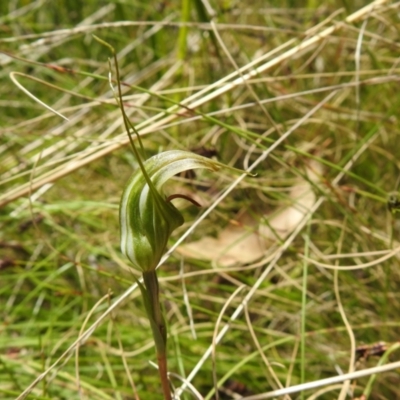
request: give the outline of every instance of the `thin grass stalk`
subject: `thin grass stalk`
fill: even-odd
[[[305,349],[306,317],[307,295],[308,262],[305,258],[303,266],[302,292],[302,300],[301,323],[301,332],[300,351],[301,355],[300,376],[300,383],[305,383],[306,359]],[[305,257],[309,257],[310,232],[310,223],[308,222],[306,235],[305,236],[305,247],[304,251]],[[301,392],[301,399],[304,400],[304,392]]]
[[[181,20],[182,24],[179,30],[178,49],[178,58],[183,61],[186,57],[187,49],[187,45],[188,27],[187,23],[190,19],[190,0],[182,0],[181,9]]]

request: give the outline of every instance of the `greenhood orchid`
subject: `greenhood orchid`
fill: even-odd
[[[167,151],[154,156],[144,162],[130,132],[134,132],[142,152],[144,151],[139,134],[135,128],[130,122],[124,110],[117,57],[113,47],[96,36],[97,41],[108,47],[112,52],[116,68],[116,77],[118,92],[115,99],[120,107],[125,127],[139,167],[131,176],[122,194],[119,216],[120,220],[121,246],[121,251],[141,273],[142,279],[135,279],[141,292],[155,342],[158,366],[164,400],[171,400],[171,388],[169,384],[167,362],[167,327],[160,300],[160,292],[156,269],[165,251],[171,233],[184,223],[183,216],[170,200],[177,197],[190,198],[180,195],[173,195],[168,198],[162,193],[163,185],[172,177],[181,172],[198,168],[203,168],[216,171],[225,166],[217,162],[194,153],[178,150]],[[113,91],[113,85],[110,78],[110,85]]]
[[[145,271],[155,270],[165,251],[170,234],[184,222],[181,212],[163,195],[162,188],[166,181],[176,174],[190,169],[203,168],[215,171],[222,167],[220,163],[193,153],[179,150],[173,150],[161,153],[152,157],[143,163],[145,172],[140,169],[133,173],[123,193],[120,206],[121,250],[138,270]]]

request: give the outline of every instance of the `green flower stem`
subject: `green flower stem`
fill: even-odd
[[[135,133],[142,152],[144,152],[139,133],[130,122],[124,110],[117,55],[113,47],[98,37],[94,36],[97,41],[110,49],[115,63],[118,92],[116,98],[121,110],[124,124],[134,153],[140,168],[133,173],[125,188],[121,199],[120,208],[121,251],[132,263],[135,268],[142,271],[143,283],[137,281],[140,288],[151,327],[155,343],[160,376],[165,400],[171,400],[171,394],[169,385],[166,353],[167,343],[167,335],[166,326],[159,298],[159,287],[156,269],[165,251],[169,238],[173,231],[184,223],[183,216],[176,207],[172,204],[171,200],[178,197],[186,199],[198,205],[189,197],[179,194],[174,194],[166,198],[162,190],[163,185],[171,178],[178,173],[192,169],[201,168],[217,171],[224,165],[217,162],[193,153],[179,150],[167,151],[154,156],[147,160],[143,160],[133,140],[130,129]],[[189,12],[189,0],[184,0],[185,14]],[[181,38],[187,35],[182,28],[181,33]]]
[[[150,323],[156,348],[157,359],[164,398],[166,400],[171,400],[171,395],[168,376],[166,349],[167,345],[167,332],[165,320],[163,314],[159,297],[159,286],[157,274],[155,270],[151,270],[143,272],[143,285],[140,285],[146,309]]]

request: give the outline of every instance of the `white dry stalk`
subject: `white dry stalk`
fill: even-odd
[[[392,258],[397,255],[400,251],[400,245],[396,248],[388,252],[383,256],[374,260],[369,262],[352,265],[347,265],[341,266],[323,263],[317,261],[311,258],[304,257],[306,260],[316,266],[323,268],[334,270],[347,270],[345,271],[358,270],[368,268],[378,265]]]
[[[350,341],[350,352],[348,373],[354,372],[355,365],[356,349],[356,342],[354,333],[345,311],[340,294],[339,281],[339,271],[335,270],[333,274],[334,276],[334,291],[339,312],[341,316],[343,322],[346,328]],[[339,394],[338,400],[345,400],[348,394],[349,394],[351,381],[349,380],[345,380]],[[339,243],[337,249],[338,255],[342,249],[343,241],[345,234],[345,230],[343,229],[340,235]]]
[[[84,25],[83,21],[76,27],[69,29],[62,29],[33,34],[17,35],[0,39],[0,43],[7,43],[18,42],[25,40],[38,39],[42,41],[42,44],[49,43],[57,39],[58,36],[69,36],[81,34],[88,34],[92,32],[114,28],[133,27],[144,27],[149,26],[151,27],[155,25],[163,27],[178,27],[176,28],[186,27],[197,28],[201,30],[213,30],[212,24],[205,22],[201,23],[197,22],[188,22],[164,20],[162,21],[125,21],[107,22],[95,24],[88,24]],[[240,29],[253,31],[295,34],[299,31],[283,28],[264,26],[240,24],[218,23],[218,30],[240,30]],[[3,61],[0,57],[0,65],[7,65],[11,58],[5,57]],[[329,20],[342,12],[341,10],[338,10],[329,17]],[[271,8],[267,11],[271,13]],[[2,22],[1,17],[0,22]]]
[[[218,385],[217,375],[216,360],[216,349],[218,342],[217,343],[218,331],[221,323],[227,309],[230,305],[233,300],[239,293],[241,291],[247,286],[243,285],[239,285],[235,290],[229,297],[224,304],[219,314],[215,324],[212,339],[212,350],[211,354],[212,364],[212,373],[213,377],[214,389],[216,400],[219,400]]]
[[[319,387],[331,385],[349,380],[354,380],[362,377],[369,376],[376,374],[380,374],[387,371],[391,371],[400,368],[400,361],[390,363],[376,367],[361,370],[346,374],[336,376],[302,384],[293,386],[287,388],[247,397],[243,397],[242,400],[261,400],[275,398],[281,396],[300,392],[302,391],[314,389]]]
[[[318,33],[313,33],[313,35],[296,46],[291,48],[282,54],[260,65],[259,64],[270,58],[279,51],[286,48],[293,44],[292,40],[251,62],[222,79],[201,90],[190,96],[181,102],[181,106],[172,106],[164,112],[158,114],[137,125],[137,130],[142,134],[146,134],[166,125],[177,118],[188,109],[193,110],[223,94],[230,91],[236,87],[289,59],[294,56],[298,56],[311,49],[316,45],[342,27],[342,23],[336,23]],[[55,173],[47,173],[42,176],[35,177],[30,185],[22,185],[18,188],[12,189],[7,193],[0,197],[0,206],[17,198],[27,194],[31,190],[36,190],[41,186],[49,182],[54,181],[89,163],[98,159],[114,151],[127,144],[129,141],[125,134],[118,137],[118,142],[114,142],[95,152],[90,148],[80,154],[80,159],[68,162],[55,169]],[[348,25],[379,9],[388,0],[377,0],[347,17],[345,21]]]
[[[126,141],[126,133],[121,134],[114,138],[106,141],[104,140],[121,124],[117,117],[98,139],[102,140],[95,141],[87,148],[73,155],[70,155],[63,158],[58,158],[53,161],[48,161],[43,165],[38,165],[35,170],[35,178],[28,183],[20,185],[0,195],[0,207],[5,204],[38,189],[44,185],[52,183],[89,163],[96,160],[121,147]],[[262,100],[262,104],[300,97],[310,94],[322,93],[356,86],[356,82],[351,82],[346,84],[334,85],[305,91],[298,93],[284,95],[274,98]],[[200,115],[195,117],[187,118],[183,121],[171,122],[165,125],[158,126],[152,125],[141,131],[141,135],[145,135],[163,129],[185,123],[195,121],[202,118]],[[389,76],[369,79],[359,83],[371,85],[383,84],[389,82],[395,82],[400,80],[399,76]],[[156,91],[168,82],[169,77],[171,77],[176,69],[179,68],[179,62],[170,68],[162,79],[150,89]],[[207,115],[214,116],[250,107],[253,107],[256,103],[249,103],[242,105],[213,112]],[[3,184],[12,179],[10,176],[11,171],[7,171],[4,175],[2,182]],[[34,142],[26,147],[21,153],[29,152],[35,144],[41,140]],[[53,145],[53,149],[63,147],[63,142]],[[30,170],[21,173],[18,177],[30,174]],[[22,165],[14,167],[14,172],[22,169]],[[143,96],[140,96],[139,105],[143,100]],[[49,148],[43,151],[49,153]],[[38,173],[44,169],[44,173]]]
[[[107,139],[116,128],[120,126],[120,122],[116,114],[111,113],[111,121],[109,127],[99,136],[98,140],[92,142],[88,148],[74,155],[68,155],[63,158],[58,155],[54,157],[54,161],[48,161],[43,165],[37,165],[35,175],[39,175],[38,172],[42,170],[46,171],[50,168],[53,170],[47,175],[42,173],[41,178],[53,181],[69,173],[70,170],[65,167],[68,163],[75,163],[74,168],[79,168],[85,164],[81,160],[83,160],[91,154],[96,154],[114,143],[119,143],[126,139],[126,133],[118,135],[115,139]],[[345,84],[333,85],[301,92],[288,94],[262,100],[261,103],[264,104],[297,98],[312,94],[322,93],[356,86],[356,82],[350,82]],[[359,84],[366,85],[378,85],[390,82],[398,82],[400,79],[397,75],[373,78],[359,82]],[[3,174],[1,183],[3,184],[10,180],[31,174],[29,170],[18,175],[14,175],[23,169],[23,164],[10,169]],[[212,116],[216,116],[236,111],[255,106],[257,104],[252,102],[212,112],[206,115]],[[150,89],[154,91],[166,85],[175,70],[180,67],[178,62],[170,69],[158,83]],[[67,143],[71,143],[71,138],[65,141],[61,141],[42,151],[42,157],[50,154],[59,148],[64,148]],[[25,146],[20,152],[21,157],[32,151],[42,144],[42,140],[38,139]],[[201,119],[202,116],[187,118],[183,121],[172,122],[166,125],[161,128],[173,127],[183,123],[187,123]],[[0,197],[0,205],[19,196],[11,190]],[[65,124],[55,128],[51,135],[45,135],[44,140],[62,133],[62,129],[66,129]],[[104,99],[96,102],[87,103],[86,106],[91,107],[103,102],[110,102],[110,100]],[[142,99],[148,95],[140,95],[136,102],[139,107],[145,101]],[[16,189],[18,194],[26,190],[26,186],[20,186]],[[74,123],[78,123],[85,114],[82,114],[77,121],[75,114],[73,117],[75,119]],[[380,117],[380,115],[373,115],[369,113],[364,113],[366,118],[371,116]],[[70,107],[60,111],[64,112],[77,108],[75,107]],[[0,151],[6,151],[5,146],[1,146]],[[145,133],[150,133],[154,131],[147,129]],[[84,130],[82,134],[77,133],[74,135],[83,136]],[[3,162],[7,164],[8,160],[6,157]],[[30,161],[34,161],[38,158],[36,156]],[[65,164],[55,167],[56,165],[61,163]],[[20,124],[20,128],[27,124]],[[92,125],[87,129],[94,129]],[[35,118],[36,122],[41,118]],[[324,122],[329,124],[329,121]]]
[[[98,121],[97,126],[84,124],[84,126],[76,131],[73,136],[69,136],[65,139],[57,141],[56,143],[46,148],[42,153],[42,158],[48,158],[45,164],[36,169],[36,174],[39,175],[38,171],[43,169],[45,172],[40,174],[42,178],[46,176],[46,172],[50,169],[53,163],[60,165],[56,169],[63,169],[69,163],[75,163],[83,154],[87,156],[88,152],[95,152],[99,149],[98,144],[104,142],[100,149],[109,144],[104,141],[121,126],[121,118],[119,109],[114,112],[107,113],[107,120],[110,121],[106,129],[104,129],[105,121]],[[110,98],[112,98],[112,104],[115,104],[114,94],[110,91],[102,95],[102,98],[94,102],[86,103],[82,109],[72,115],[67,123],[62,123],[58,126],[53,128],[50,132],[44,135],[25,146],[20,152],[21,157],[27,158],[28,153],[34,150],[50,139],[60,135],[69,128],[83,121],[86,116],[90,108],[96,105],[104,103],[111,103]],[[118,59],[123,57],[159,31],[162,27],[156,24],[137,39],[131,42],[116,55]],[[180,61],[170,66],[164,76],[155,83],[149,90],[157,92],[167,86],[179,67],[180,67]],[[74,160],[69,160],[70,156],[65,156],[70,152],[77,147],[81,145],[81,140],[85,139],[90,132],[91,136],[100,131],[96,141],[92,141],[86,150],[74,155]],[[45,108],[53,110],[65,101],[66,97],[72,95],[75,89],[78,92],[93,81],[94,77],[88,77],[79,83],[78,87],[71,91],[66,91],[66,94],[52,107],[44,105]],[[148,100],[150,96],[149,94],[141,94],[135,101],[135,107],[126,109],[127,114],[130,116]],[[20,164],[8,170],[3,176],[3,181],[9,177],[14,177],[17,172],[23,170],[25,164]],[[15,82],[14,73],[11,71],[10,76],[14,83],[29,96],[41,104],[43,103],[24,88],[19,82]],[[134,75],[125,77],[124,82],[131,84],[138,84],[138,74],[132,74]],[[157,72],[166,62],[161,60],[152,65],[153,72]],[[101,67],[92,73],[99,75],[103,73],[106,67]],[[52,168],[48,175],[57,177],[57,170]],[[36,155],[26,161],[35,162],[38,156]],[[72,108],[68,107],[62,111],[65,113]],[[7,157],[3,162],[7,165]],[[167,21],[172,17],[168,17],[164,19]],[[54,114],[59,114],[55,110]]]

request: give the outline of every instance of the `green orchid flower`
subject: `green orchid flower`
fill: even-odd
[[[158,154],[143,162],[144,169],[140,168],[133,174],[125,188],[121,199],[120,210],[121,251],[131,261],[134,267],[143,272],[155,270],[165,252],[168,240],[172,232],[184,223],[182,213],[163,195],[162,188],[168,179],[181,172],[192,169],[201,168],[217,171],[222,167],[220,163],[190,152],[178,150],[173,150]],[[173,197],[181,197],[177,195]]]

